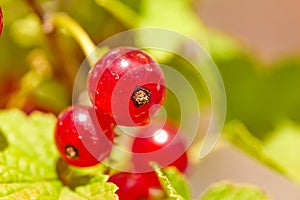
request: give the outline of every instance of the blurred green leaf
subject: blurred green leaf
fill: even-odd
[[[96,2],[99,6],[103,7],[122,23],[129,28],[146,28],[150,27],[155,28],[162,28],[174,31],[192,38],[200,43],[204,48],[208,48],[206,34],[206,28],[201,20],[191,8],[190,1],[178,0],[166,0],[162,1],[158,0],[144,0],[140,1],[140,6],[139,13],[129,7],[128,5],[123,3],[119,0],[96,0]],[[161,41],[158,34],[153,41],[154,35],[150,32],[143,32],[137,36],[137,45],[143,47],[164,42],[164,47],[167,49],[175,49],[182,48],[183,41],[174,41],[167,43],[169,41]],[[172,55],[164,51],[148,50],[158,61],[163,62],[170,60]],[[169,8],[162,11],[160,10],[163,8]]]
[[[209,52],[214,59],[220,60],[224,61],[233,59],[242,54],[247,53],[251,53],[247,51],[248,48],[244,45],[243,45],[236,39],[224,33],[219,31],[212,28],[207,28],[207,39]]]
[[[264,192],[263,192],[259,189],[253,186],[243,185],[238,185],[233,183],[227,182],[220,182],[208,188],[206,192],[201,196],[200,200],[247,200],[267,200],[269,199]]]
[[[163,0],[165,1],[157,0],[142,0],[141,5],[141,16],[140,21],[138,27],[150,27],[165,28],[173,30],[191,37],[196,40],[205,47],[207,47],[207,42],[206,27],[194,11],[192,11],[190,2],[182,0]]]
[[[300,106],[300,90],[298,86],[300,83],[299,75],[300,77],[300,59],[289,59],[278,63],[268,67],[263,64],[252,55],[241,51],[241,52],[230,58],[231,59],[217,57],[215,61],[219,69],[223,79],[226,91],[228,109],[227,112],[227,121],[237,119],[243,122],[251,132],[261,139],[273,129],[281,119],[290,118],[299,122]]]
[[[267,137],[262,141],[258,139],[249,132],[245,125],[238,121],[232,121],[226,124],[223,132],[223,136],[228,140],[264,164],[288,178],[295,181],[300,182],[300,162],[298,158],[300,153],[300,127],[299,125],[289,121],[285,121],[278,124],[277,128],[273,131],[267,133],[268,137]]]
[[[289,177],[289,173],[287,169],[281,164],[283,163],[278,162],[275,160],[273,158],[266,149],[262,141],[257,138],[252,134],[249,131],[244,124],[239,121],[232,121],[228,123],[227,123],[223,131],[223,136],[228,140],[258,160],[271,168],[284,175],[288,177]]]
[[[277,129],[272,132],[269,135],[264,141],[265,148],[269,153],[270,157],[271,157],[280,164],[287,169],[291,177],[300,183],[300,162],[299,158],[300,152],[300,125],[287,121],[285,122],[279,123]]]

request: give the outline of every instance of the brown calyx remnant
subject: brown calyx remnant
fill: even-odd
[[[71,145],[69,145],[65,147],[65,152],[68,158],[73,159],[74,159],[78,158],[79,154],[78,149]]]
[[[151,92],[145,88],[140,86],[137,86],[134,91],[131,97],[131,99],[132,99],[135,106],[138,107],[142,106],[149,103],[150,102]]]

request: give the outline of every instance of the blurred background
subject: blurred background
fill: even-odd
[[[96,44],[115,34],[132,28],[151,27],[169,28],[188,35],[201,44],[210,54],[220,70],[225,86],[227,97],[227,117],[223,135],[213,153],[203,160],[195,162],[190,168],[188,174],[193,184],[195,197],[200,194],[208,185],[219,180],[227,179],[259,186],[275,199],[300,199],[300,192],[298,184],[300,180],[300,75],[300,15],[299,11],[300,3],[294,0],[264,0],[260,1],[216,0],[115,0],[108,1],[48,0],[33,1],[28,0],[4,0],[0,2],[4,17],[4,28],[0,41],[0,108],[18,107],[28,113],[39,110],[56,114],[71,103],[72,86],[77,70],[85,56],[71,37],[64,31],[56,31],[45,34],[43,30],[43,16],[58,11],[66,12],[77,21],[88,33]],[[185,64],[175,58],[165,62],[174,65]],[[201,105],[206,106],[208,96],[200,96]],[[184,71],[185,75],[193,79],[192,72]]]
[[[208,26],[221,30],[237,38],[248,45],[264,61],[268,63],[272,63],[276,60],[292,55],[299,56],[300,48],[300,39],[299,37],[300,31],[299,22],[300,24],[299,2],[292,0],[282,1],[284,0],[275,0],[277,1],[267,0],[260,1],[258,0],[248,1],[228,0],[230,1],[218,0],[197,0],[196,10],[198,14]]]
[[[263,64],[253,65],[255,72],[264,79],[269,79],[269,81],[260,82],[258,87],[246,85],[245,90],[240,90],[239,96],[248,96],[244,98],[240,97],[240,103],[249,108],[245,113],[249,117],[253,114],[253,123],[260,121],[260,125],[253,125],[253,133],[260,132],[258,127],[262,128],[272,117],[270,113],[278,116],[273,119],[274,127],[281,127],[276,139],[264,139],[269,142],[267,149],[277,149],[275,154],[280,154],[279,151],[284,151],[283,155],[276,155],[281,161],[290,162],[285,164],[289,169],[293,168],[298,173],[299,165],[296,164],[299,159],[295,152],[298,148],[295,141],[300,135],[299,129],[293,129],[294,124],[284,125],[280,122],[287,120],[298,121],[300,116],[297,111],[300,105],[291,102],[299,102],[299,83],[296,81],[300,75],[298,70],[300,66],[299,58],[300,56],[300,14],[298,10],[300,3],[292,0],[285,1],[281,0],[265,0],[261,1],[257,0],[250,1],[228,0],[202,0],[196,2],[195,8],[197,13],[207,26],[220,31],[236,39],[247,46],[253,56]],[[296,199],[300,198],[299,186],[285,178],[271,171],[267,168],[248,157],[231,145],[227,144],[216,150],[209,158],[208,157],[196,171],[197,177],[201,176],[205,183],[198,180],[203,189],[208,182],[213,182],[224,179],[233,179],[239,182],[245,182],[259,185],[266,190],[273,199]],[[244,65],[239,65],[233,74],[244,77],[231,84],[238,84],[245,81],[245,79],[250,79],[251,73],[244,72],[240,73]],[[264,137],[272,137],[268,127],[260,134]],[[259,110],[251,110],[255,107],[259,107],[259,104],[262,104]],[[205,173],[210,170],[214,171],[213,175]],[[286,110],[282,107],[290,107],[291,111]],[[228,99],[231,99],[231,93],[227,93]],[[290,96],[286,93],[287,89],[291,91]],[[270,111],[266,111],[266,107],[272,107]],[[266,86],[263,93],[258,92]],[[254,96],[257,91],[260,95]],[[245,123],[247,119],[242,117]],[[248,104],[247,99],[252,102]],[[229,112],[231,107],[229,102]],[[293,116],[293,112],[298,114]],[[285,151],[286,147],[290,150]],[[275,76],[272,78],[267,76]],[[274,87],[274,91],[270,88]],[[286,134],[290,136],[282,136]]]

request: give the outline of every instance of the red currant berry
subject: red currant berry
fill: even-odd
[[[184,142],[182,137],[182,133],[180,133],[178,127],[168,121],[164,124],[155,122],[139,130],[133,142],[132,146],[132,150],[133,154],[132,157],[132,161],[134,165],[135,170],[140,172],[151,171],[151,167],[149,166],[149,162],[154,161],[158,163],[162,167],[170,166],[174,166],[178,168],[182,172],[184,172],[187,166],[188,160],[187,156]]]
[[[110,51],[102,57],[90,71],[88,79],[88,87],[90,98],[97,109],[97,112],[101,112],[105,115],[110,116],[115,124],[119,125],[128,126],[144,125],[148,123],[153,116],[159,111],[160,106],[152,106],[156,104],[162,105],[165,97],[165,83],[163,74],[158,64],[147,54],[139,49],[128,47],[121,47]]]
[[[3,15],[1,7],[0,8],[0,35],[1,35],[3,27]]]
[[[110,177],[108,181],[112,182],[118,186],[119,188],[116,193],[118,194],[120,200],[144,200],[149,199],[149,190],[147,177],[142,174],[138,173],[119,172],[121,173],[119,173],[114,175]]]
[[[90,107],[80,105],[76,105],[68,108],[64,111],[58,116],[58,120],[56,126],[55,139],[57,147],[63,159],[68,163],[75,166],[81,167],[85,167],[92,166],[97,164],[107,157],[111,152],[113,136],[113,132],[112,128],[109,123],[102,120],[98,122],[98,120],[94,110]]]

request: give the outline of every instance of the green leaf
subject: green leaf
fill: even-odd
[[[115,193],[118,187],[112,183],[107,182],[108,178],[108,175],[104,175],[103,173],[106,167],[100,164],[92,167],[84,168],[79,168],[70,166],[65,163],[60,161],[58,165],[58,173],[63,177],[60,177],[66,185],[70,187],[64,187],[61,191],[59,199],[63,200],[67,199],[74,200],[72,199],[85,200],[92,200],[96,199],[111,200],[117,200],[118,196]],[[69,189],[72,188],[73,190]]]
[[[90,184],[83,186],[77,187],[75,190],[75,192],[81,195],[86,197],[88,199],[98,199],[117,200],[118,198],[118,196],[114,193],[117,191],[118,187],[112,183],[107,183],[108,175],[107,178],[102,181],[94,182]]]
[[[300,152],[300,126],[291,122],[287,121],[279,124],[275,131],[272,132],[269,136],[264,142],[266,150],[267,150],[272,158],[279,163],[288,170],[290,177],[299,182],[300,182],[300,162],[299,158]]]
[[[185,176],[175,167],[167,167],[163,169],[163,171],[169,180],[171,184],[178,194],[179,194],[185,199],[191,199],[191,193],[189,184]]]
[[[0,198],[5,199],[57,199],[61,185],[60,181],[56,180],[55,165],[57,157],[57,153],[54,147],[53,136],[54,126],[57,118],[50,114],[34,113],[28,117],[21,111],[14,109],[0,111],[0,129],[7,145],[0,153]]]
[[[1,183],[0,186],[0,199],[10,200],[14,200],[16,199],[20,200],[25,199],[34,199],[53,200],[57,200],[59,195],[61,184],[59,181],[42,181],[40,182],[31,182],[9,183]]]
[[[59,199],[60,200],[88,200],[84,197],[83,197],[71,190],[67,187],[63,187],[60,194]]]
[[[20,153],[17,151],[12,150],[14,149],[9,149],[2,152],[0,154],[0,182],[4,183],[21,182],[28,182],[41,181],[45,179],[49,179],[50,180],[56,178],[56,176],[55,171],[46,165],[45,165],[30,158],[23,157],[18,155]]]
[[[76,187],[74,191],[70,190],[69,188],[65,187],[61,191],[59,199],[62,200],[96,200],[100,199],[107,200],[118,200],[118,196],[115,193],[118,188],[117,186],[112,183],[107,183],[108,177],[107,175],[101,175],[103,176],[98,176],[97,181],[94,181],[89,184],[82,186]]]
[[[170,200],[184,200],[186,199],[182,197],[185,196],[190,196],[187,185],[186,181],[181,174],[177,171],[171,168],[167,169],[165,173],[165,171],[160,169],[158,165],[155,163],[151,163],[151,165],[154,169],[164,190],[168,196]],[[179,189],[179,187],[184,187],[181,189]],[[178,177],[176,179],[176,176],[180,176]],[[176,190],[177,188],[178,190],[178,191]]]
[[[109,176],[101,174],[105,168],[101,165],[89,168],[76,168],[68,166],[66,169],[56,168],[60,166],[56,164],[58,158],[58,154],[54,142],[54,130],[56,122],[56,117],[51,114],[47,114],[39,112],[35,112],[28,116],[21,111],[14,109],[10,110],[4,110],[0,111],[0,133],[1,137],[0,142],[1,149],[0,154],[0,199],[11,200],[16,199],[20,200],[24,199],[43,199],[47,200],[68,199],[77,199],[92,200],[97,199],[110,200],[119,199],[115,192],[118,188],[112,183],[107,182]],[[74,191],[65,187],[62,188],[62,184],[60,175],[69,177],[72,174],[74,180],[83,180],[81,186],[75,187]],[[71,168],[73,173],[68,174],[68,168]],[[66,170],[65,174],[58,170]]]
[[[21,172],[36,180],[40,178],[54,179],[57,177],[55,171],[55,164],[58,157],[58,154],[54,144],[54,138],[53,136],[56,119],[54,115],[35,112],[28,116],[21,111],[14,109],[10,110],[6,110],[0,111],[0,128],[1,132],[6,139],[7,147],[0,154],[0,164],[2,168],[7,168],[11,171]]]
[[[227,182],[222,182],[216,184],[212,186],[204,193],[200,199],[201,200],[247,200],[267,200],[269,199],[264,192],[257,188],[252,186],[239,185]]]

